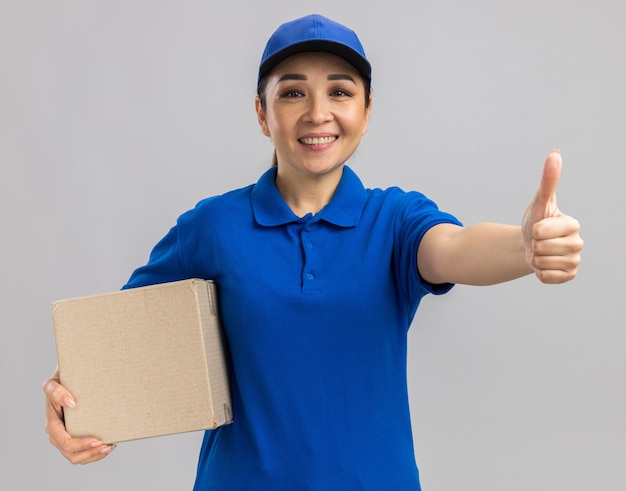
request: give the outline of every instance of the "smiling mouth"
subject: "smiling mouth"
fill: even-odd
[[[299,138],[298,141],[303,144],[308,145],[321,145],[328,144],[333,142],[338,138],[335,136],[326,136],[324,137],[309,137]]]

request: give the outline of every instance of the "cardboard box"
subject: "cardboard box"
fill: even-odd
[[[54,302],[52,307],[60,380],[74,396],[77,406],[64,410],[66,428],[73,437],[97,437],[106,444],[169,434],[216,428],[233,421],[222,329],[218,309],[216,285],[210,281],[192,279],[187,280]]]

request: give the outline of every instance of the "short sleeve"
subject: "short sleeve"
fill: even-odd
[[[402,198],[396,218],[394,242],[394,258],[399,290],[404,294],[409,307],[411,319],[414,314],[422,297],[428,293],[440,295],[447,292],[454,286],[450,283],[435,285],[427,282],[420,277],[417,259],[417,254],[420,242],[427,231],[434,226],[443,223],[450,223],[462,226],[461,222],[451,214],[441,211],[434,202],[418,192],[406,192]]]
[[[180,260],[181,256],[180,224],[177,224],[158,242],[152,250],[147,264],[136,269],[122,289],[126,289],[133,288],[179,280],[188,279]]]

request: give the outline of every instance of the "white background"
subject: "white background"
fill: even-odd
[[[122,444],[103,462],[85,467],[69,465],[47,441],[41,385],[56,365],[50,305],[53,300],[117,290],[181,213],[203,198],[254,182],[270,162],[272,146],[260,133],[253,110],[257,64],[267,37],[281,22],[316,11],[355,28],[373,65],[374,103],[370,130],[351,164],[368,187],[400,186],[421,191],[466,223],[482,220],[518,223],[537,186],[544,158],[554,146],[563,149],[564,166],[558,197],[561,209],[580,220],[586,245],[578,280],[562,286],[543,286],[533,277],[490,288],[457,287],[446,297],[425,299],[410,333],[409,378],[416,453],[425,491],[521,491],[623,491],[626,487],[625,316],[623,312],[625,139],[626,133],[626,9],[620,0],[578,0],[366,2],[323,0],[313,3],[278,0],[221,2],[124,0],[3,0],[0,4],[0,210],[2,222],[0,292],[1,447],[0,486],[1,490],[182,490],[192,488],[201,432]]]

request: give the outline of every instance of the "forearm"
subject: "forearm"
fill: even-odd
[[[450,241],[450,258],[457,264],[451,268],[451,274],[456,276],[452,278],[455,283],[475,285],[489,285],[509,281],[531,273],[533,271],[526,262],[524,243],[520,227],[493,223],[483,222],[471,225],[459,231]]]
[[[462,228],[450,226],[435,227],[432,234],[423,251],[421,245],[418,260],[420,272],[427,280],[436,283],[445,282],[472,285],[490,285],[504,282],[518,278],[532,272],[525,258],[524,243],[520,227],[486,222],[481,222]]]

